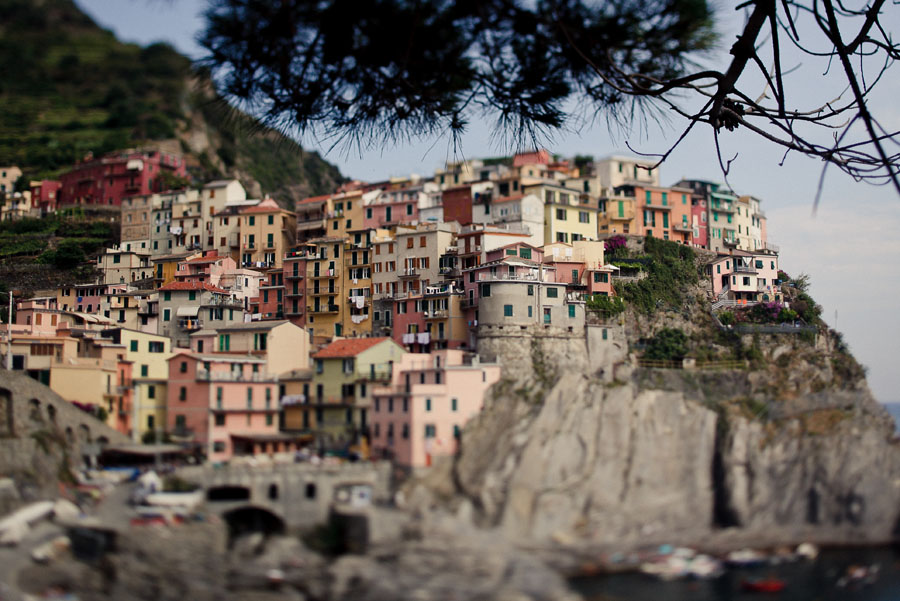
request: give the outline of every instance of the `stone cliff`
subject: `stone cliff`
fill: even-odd
[[[809,540],[825,543],[874,543],[900,539],[900,448],[890,416],[871,396],[860,369],[838,335],[821,324],[817,335],[738,335],[714,328],[699,284],[686,291],[681,305],[650,314],[627,311],[600,337],[601,326],[588,327],[587,336],[553,336],[524,332],[516,338],[491,335],[479,339],[479,351],[495,354],[504,366],[504,379],[493,388],[484,411],[463,430],[460,454],[410,486],[425,498],[480,526],[497,529],[510,539],[527,546],[584,550],[600,547],[629,547],[660,542],[716,546],[771,545]],[[639,341],[664,327],[684,329],[692,354],[711,358],[733,369],[664,369],[641,367],[635,352]]]

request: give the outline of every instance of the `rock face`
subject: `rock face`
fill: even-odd
[[[589,547],[599,545],[634,545],[662,541],[700,543],[736,533],[761,544],[810,540],[825,542],[882,542],[895,537],[900,507],[900,449],[892,439],[892,423],[865,389],[811,393],[776,404],[781,413],[764,419],[750,410],[757,407],[754,397],[767,381],[742,371],[698,374],[673,370],[639,370],[626,382],[603,383],[602,378],[564,371],[544,396],[523,393],[514,383],[499,386],[485,411],[464,430],[461,452],[454,463],[427,477],[426,483],[454,505],[472,505],[472,519],[482,527],[498,527],[509,539],[526,544]],[[453,492],[437,483],[453,481]]]

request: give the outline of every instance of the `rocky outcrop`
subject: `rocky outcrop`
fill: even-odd
[[[464,430],[460,456],[425,479],[425,484],[458,513],[469,515],[479,526],[498,528],[510,539],[524,544],[576,548],[610,545],[624,547],[664,540],[706,544],[725,533],[761,544],[813,540],[824,542],[882,542],[893,538],[900,511],[900,448],[891,440],[893,425],[864,388],[813,393],[771,404],[758,400],[767,380],[746,372],[691,373],[678,370],[638,370],[628,382],[606,382],[574,372],[564,372],[540,400],[509,383],[499,386],[485,411]]]

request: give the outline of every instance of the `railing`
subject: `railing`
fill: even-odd
[[[357,379],[382,380],[390,380],[392,376],[392,369],[388,366],[377,366],[373,369],[362,369],[356,370],[355,374]]]
[[[418,268],[404,268],[398,273],[399,277],[417,277],[420,275]]]
[[[182,319],[178,321],[178,326],[180,329],[192,331],[193,330],[199,330],[203,328],[203,321],[196,319]]]
[[[758,273],[757,269],[751,266],[741,265],[735,264],[733,271],[733,273],[741,273],[756,274]]]
[[[780,324],[739,324],[734,326],[734,330],[739,333],[767,333],[798,334],[806,332],[817,333],[819,329],[813,325],[808,325],[800,321],[790,324],[786,323]]]
[[[280,404],[282,407],[287,406],[291,406],[301,404],[306,404],[308,400],[305,394],[294,394],[292,395],[286,395],[282,396],[280,400]]]
[[[234,298],[229,296],[213,295],[209,301],[205,303],[205,305],[222,306],[238,306],[242,307],[243,305],[240,301]]]
[[[241,371],[222,370],[220,371],[208,371],[204,369],[197,369],[196,376],[196,380],[231,382],[263,382],[275,380],[274,376],[270,377],[264,372],[258,372],[246,374]]]
[[[314,314],[335,313],[339,312],[339,308],[338,305],[325,305],[327,306],[312,307],[308,307],[307,311]]]
[[[505,272],[507,273],[495,273],[497,274],[483,273],[479,274],[478,281],[503,280],[524,281],[540,281],[540,280],[537,274],[523,274],[511,273]]]
[[[749,307],[758,304],[758,301],[746,300],[740,300],[720,299],[713,303],[711,307],[714,311],[725,307]]]
[[[438,311],[434,311],[428,312],[427,310],[424,314],[424,319],[446,319],[449,315],[449,310],[436,310]]]
[[[661,360],[639,359],[638,363],[640,367],[656,369],[687,369],[710,370],[726,370],[745,369],[749,366],[746,361],[740,360],[697,361],[688,358],[681,360]]]

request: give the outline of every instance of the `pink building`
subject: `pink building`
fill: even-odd
[[[411,294],[405,298],[393,300],[393,320],[392,337],[395,342],[404,346],[408,351],[422,353],[428,352],[429,348],[430,337],[426,332],[425,308],[423,295],[420,293],[414,296]]]
[[[219,256],[216,251],[205,251],[201,256],[189,259],[178,263],[174,276],[177,281],[196,282],[201,283],[206,282],[214,286],[222,287],[220,281],[226,273],[235,271],[237,267],[235,260],[229,256]]]
[[[174,438],[191,443],[206,451],[208,459],[215,462],[227,461],[234,456],[287,451],[296,449],[293,438],[280,435],[278,428],[279,419],[278,386],[276,376],[266,373],[266,358],[246,355],[181,353],[169,359],[169,372],[167,408],[167,429]]]
[[[373,455],[393,459],[396,464],[409,468],[418,468],[430,466],[434,457],[451,455],[456,452],[461,431],[467,422],[482,410],[486,390],[500,378],[500,366],[495,364],[479,364],[477,360],[459,350],[441,350],[426,354],[407,354],[394,364],[390,386],[374,388],[371,415],[371,443]]]
[[[769,251],[753,253],[733,249],[729,254],[721,254],[707,269],[712,281],[713,292],[716,297],[726,297],[731,300],[742,301],[766,301],[782,300],[780,286],[776,282],[778,278],[778,254]]]
[[[364,214],[363,229],[375,229],[395,225],[417,223],[419,219],[418,210],[418,190],[401,189],[399,190],[384,190],[369,204],[364,207]]]
[[[91,154],[61,176],[61,187],[58,193],[57,206],[93,205],[120,206],[122,198],[127,196],[144,195],[162,191],[164,185],[160,175],[164,173],[180,177],[186,177],[185,162],[181,155],[151,151],[122,151],[108,154],[96,160]]]

